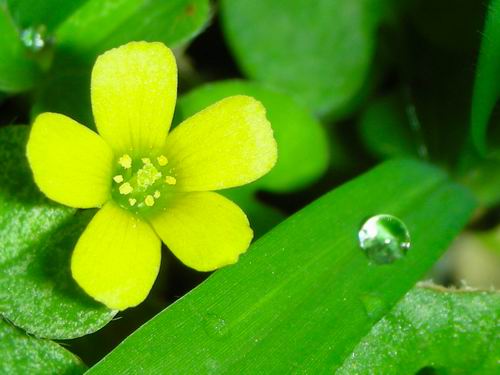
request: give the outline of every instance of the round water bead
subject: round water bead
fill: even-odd
[[[394,216],[386,214],[380,214],[369,218],[362,226],[358,233],[359,243],[361,248],[370,260],[377,264],[389,264],[405,256],[410,247],[410,235],[406,226],[401,220]]]

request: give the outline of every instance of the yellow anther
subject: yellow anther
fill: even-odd
[[[153,206],[155,202],[155,201],[152,195],[147,195],[144,201],[145,204],[149,207]]]
[[[176,182],[176,178],[172,176],[166,176],[165,178],[165,182],[170,185],[175,185],[177,181]]]
[[[132,162],[131,156],[127,154],[123,154],[119,159],[118,162],[123,168],[127,169],[131,168]]]
[[[168,158],[163,155],[161,155],[157,157],[158,164],[161,166],[164,166],[168,164]]]
[[[129,198],[128,202],[129,201],[130,206],[134,206],[136,204],[137,200],[133,198]]]
[[[124,179],[122,175],[117,175],[113,177],[113,179],[116,183],[120,183],[123,182]]]
[[[119,190],[120,194],[125,195],[126,195],[132,192],[133,190],[132,185],[131,187],[130,183],[127,182],[123,184],[119,187]]]
[[[153,195],[155,199],[158,199],[160,196],[161,195],[160,191],[156,190]]]
[[[151,162],[150,158],[144,157],[146,158],[143,158],[141,159],[144,164],[151,164]]]

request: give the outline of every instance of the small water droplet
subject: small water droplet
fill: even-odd
[[[207,314],[204,318],[205,327],[205,331],[212,337],[222,337],[228,334],[228,328],[225,320],[221,318],[214,314]]]
[[[379,319],[388,311],[388,307],[384,300],[378,296],[373,294],[363,294],[360,298],[366,313],[369,319],[375,321]]]
[[[410,247],[410,235],[406,226],[401,220],[394,216],[385,214],[381,214],[369,218],[362,226],[358,234],[359,242],[361,248],[370,260],[377,264],[389,264],[405,256]]]
[[[22,31],[20,37],[25,46],[29,49],[34,52],[38,52],[44,48],[47,43],[47,34],[45,25],[39,25],[39,26],[27,28]]]

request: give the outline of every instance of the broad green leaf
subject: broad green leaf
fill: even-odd
[[[151,320],[124,341],[99,363],[89,370],[89,374],[127,373],[132,363],[146,373],[291,373],[331,373],[341,365],[378,320],[420,279],[439,257],[452,239],[468,220],[474,205],[469,192],[448,181],[443,173],[427,165],[412,161],[391,161],[325,195],[272,230],[255,243],[236,265],[217,271],[206,281]],[[411,234],[411,248],[406,257],[389,265],[373,265],[359,248],[357,236],[361,225],[369,216],[381,213],[396,215],[407,225]]]
[[[472,103],[471,120],[471,136],[474,143],[479,152],[483,155],[487,153],[487,134],[491,117],[500,94],[500,45],[498,41],[500,37],[500,0],[492,0],[489,9],[486,21],[478,63]],[[494,126],[498,126],[497,122]]]
[[[71,15],[59,28],[55,34],[61,49],[68,49],[79,55],[84,55],[92,60],[99,54],[133,40],[162,41],[170,47],[174,47],[191,39],[206,25],[209,17],[210,8],[208,0],[179,0],[159,1],[137,0],[88,0],[84,5]]]
[[[35,62],[28,56],[28,51],[23,44],[20,39],[19,33],[3,1],[0,1],[0,91],[13,92],[18,92],[28,89],[33,85],[37,78],[39,73],[39,69]]]
[[[378,99],[372,102],[363,114],[360,120],[360,132],[364,142],[370,151],[377,156],[385,158],[396,157],[410,157],[425,154],[425,146],[421,145],[417,145],[418,134],[413,130],[411,125],[412,107],[405,107],[401,99],[396,95],[390,95]]]
[[[18,26],[22,28],[27,28],[44,25],[49,32],[54,30],[60,23],[87,0],[45,0],[41,1],[25,0],[6,0],[9,11]]]
[[[83,374],[86,368],[82,362],[75,356],[57,344],[48,340],[35,338],[26,334],[0,317],[0,373],[5,374],[64,374],[68,375],[73,374]]]
[[[315,1],[303,0],[222,0],[221,5],[222,23],[227,41],[239,65],[246,75],[257,80],[271,84],[287,92],[320,115],[337,114],[346,110],[362,89],[371,67],[376,42],[375,36],[380,17],[377,7],[373,5],[371,0],[319,0]]]
[[[451,291],[426,288],[415,288],[409,292],[401,302],[388,314],[374,326],[370,332],[356,347],[349,358],[335,374],[341,375],[396,374],[414,374],[423,368],[432,367],[440,374],[493,374],[498,372],[498,360],[500,356],[500,347],[497,340],[499,331],[500,293],[494,292]]]
[[[29,128],[25,126],[8,126],[0,130],[0,164],[2,168],[0,181],[0,313],[17,326],[36,336],[61,339],[77,337],[94,332],[109,322],[116,313],[89,298],[77,285],[70,275],[70,259],[73,248],[79,236],[91,218],[93,212],[89,210],[80,212],[53,203],[44,198],[32,180],[32,176],[25,155],[25,149]]]
[[[268,117],[271,123],[278,146],[278,161],[274,168],[264,177],[253,184],[254,190],[259,188],[275,192],[289,192],[304,187],[317,179],[325,172],[329,159],[329,152],[326,133],[319,122],[315,120],[309,112],[286,95],[256,83],[236,80],[231,80],[206,85],[194,90],[180,98],[177,105],[176,122],[185,119],[219,100],[232,95],[247,95],[252,96],[262,102],[266,109]]]

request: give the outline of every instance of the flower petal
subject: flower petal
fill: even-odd
[[[134,150],[149,150],[163,146],[171,122],[176,100],[177,90],[177,69],[174,54],[163,43],[132,42],[117,48],[110,50],[98,57],[92,72],[91,93],[93,111],[98,131],[116,152],[130,152]]]
[[[161,243],[158,237],[147,223],[109,202],[97,213],[79,239],[72,256],[71,266],[73,277],[78,283],[89,295],[113,309],[123,310],[129,307],[136,306],[146,298],[158,274],[161,255]]]
[[[50,199],[69,206],[81,208],[99,207],[108,200],[110,193],[113,155],[110,148],[101,137],[84,126],[63,115],[52,113],[43,113],[37,117],[32,127],[27,146],[27,156],[36,182],[41,191],[47,195]]]
[[[239,255],[246,251],[251,241],[253,234],[246,216],[238,206],[226,198],[216,193],[210,192],[195,192],[191,193],[183,193],[172,196],[170,203],[163,212],[149,219],[154,228],[162,240],[181,261],[188,266],[200,271],[210,271],[237,262]]]
[[[233,96],[224,99],[214,104],[186,120],[173,130],[167,138],[165,149],[165,153],[171,162],[177,182],[177,189],[185,191],[203,191],[214,190],[239,186],[254,181],[268,172],[276,164],[277,154],[277,147],[270,124],[266,118],[265,109],[260,102],[251,97],[245,96]]]

